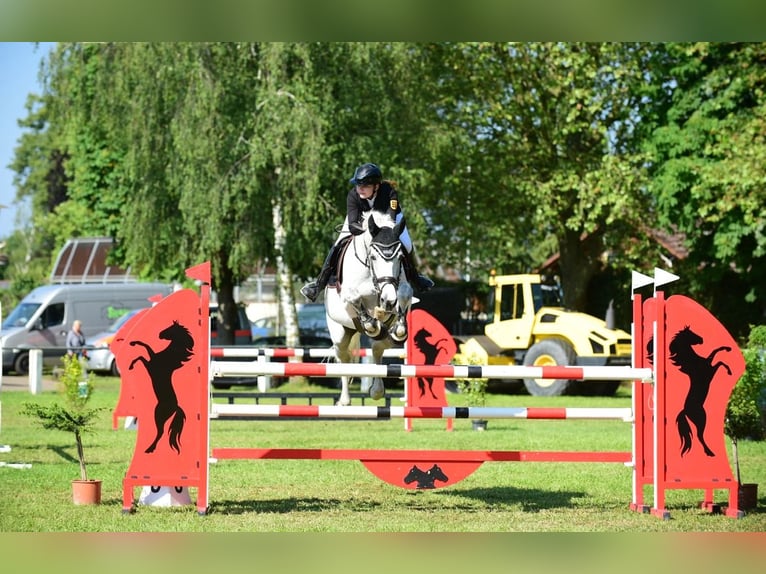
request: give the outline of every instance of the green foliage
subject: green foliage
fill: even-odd
[[[752,327],[747,347],[743,351],[746,367],[745,371],[733,389],[727,406],[724,429],[726,434],[733,440],[745,439],[749,438],[758,440],[764,438],[764,423],[762,419],[761,406],[766,396],[766,325]]]
[[[487,379],[479,378],[475,378],[471,379],[457,379],[461,397],[465,397],[465,400],[468,406],[482,407],[486,405],[486,393],[488,381]]]
[[[7,240],[7,252],[9,259],[9,267],[7,279],[11,280],[8,289],[0,289],[0,298],[3,308],[3,317],[7,316],[10,312],[31,290],[40,285],[46,283],[50,270],[50,262],[47,255],[43,257],[27,257],[33,249],[22,231],[15,231]]]
[[[471,378],[469,379],[456,379],[461,399],[464,399],[468,406],[481,407],[485,406],[487,399],[487,394],[488,378]],[[482,360],[474,354],[466,356],[461,356],[461,363],[469,365],[483,365]]]
[[[472,278],[486,277],[492,268],[501,273],[529,271],[557,252],[567,306],[584,311],[593,277],[607,265],[615,272],[652,269],[666,253],[652,237],[653,228],[684,232],[690,252],[687,262],[674,262],[693,294],[739,335],[747,326],[742,317],[761,315],[765,304],[759,288],[766,279],[766,240],[762,213],[766,159],[764,43],[465,43],[209,42],[203,43],[60,43],[45,65],[45,94],[31,97],[13,165],[18,198],[30,200],[34,217],[25,231],[30,245],[19,262],[50,259],[68,235],[98,234],[116,238],[115,261],[145,278],[180,280],[184,267],[211,260],[214,289],[227,301],[238,283],[258,268],[279,263],[281,278],[310,277],[318,271],[343,215],[347,180],[355,164],[375,160],[398,185],[411,234],[425,268],[452,267]],[[281,212],[281,229],[275,229],[273,211]]]
[[[64,367],[61,379],[63,390],[63,404],[57,403],[50,405],[44,405],[33,403],[27,403],[23,405],[22,413],[37,419],[43,428],[73,433],[77,449],[81,480],[87,480],[86,464],[81,437],[82,433],[90,431],[97,418],[101,408],[87,408],[93,389],[92,383],[87,377],[80,360],[74,355],[65,355],[63,359]]]
[[[742,483],[740,474],[739,441],[743,439],[750,439],[759,440],[763,438],[766,430],[762,409],[766,403],[766,325],[752,327],[747,346],[743,351],[746,367],[745,371],[736,384],[730,396],[725,415],[724,432],[730,437],[732,444],[732,455],[735,465],[737,480]]]
[[[698,299],[708,298],[711,310],[725,323],[735,324],[734,335],[743,336],[747,333],[746,317],[761,316],[766,307],[761,288],[766,280],[766,228],[763,217],[763,206],[766,202],[766,96],[766,43],[686,43],[667,45],[672,63],[668,68],[665,83],[673,88],[668,94],[668,106],[656,129],[646,143],[652,174],[650,186],[660,224],[666,229],[673,229],[684,234],[691,249],[688,258],[688,292]]]

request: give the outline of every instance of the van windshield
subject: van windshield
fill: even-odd
[[[6,329],[25,326],[41,305],[40,303],[20,303],[10,314],[2,324],[2,328]]]

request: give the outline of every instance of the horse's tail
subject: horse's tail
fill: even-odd
[[[185,413],[181,407],[177,406],[175,409],[173,419],[170,424],[169,431],[169,445],[180,454],[180,438],[185,422],[186,417]]]
[[[685,409],[677,415],[676,422],[681,442],[681,456],[683,457],[686,453],[690,451],[692,444],[692,433]]]

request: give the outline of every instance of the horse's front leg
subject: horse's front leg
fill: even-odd
[[[361,304],[353,308],[355,310],[366,335],[371,338],[375,338],[380,335],[382,328],[381,322],[376,318],[370,315]]]
[[[343,335],[339,342],[334,345],[335,358],[338,363],[350,363],[353,358],[351,350],[351,346],[354,335],[353,331],[349,329],[344,329]],[[337,403],[340,406],[347,406],[351,404],[349,388],[351,377],[345,376],[341,376],[341,393]]]
[[[372,338],[378,337],[381,332],[381,324],[379,320],[369,314],[365,308],[364,303],[365,296],[369,294],[370,289],[354,288],[347,288],[343,298],[343,302],[348,305],[359,320],[366,335]],[[372,287],[371,282],[367,287]],[[374,287],[371,291],[374,292]]]
[[[727,372],[730,376],[732,373],[730,367],[725,363],[721,361],[718,361],[720,362],[714,364],[711,366],[713,370],[714,374],[718,368],[723,367]]]
[[[727,346],[722,346],[717,348],[716,348],[710,352],[706,359],[708,363],[712,364],[714,358],[717,353],[722,352],[729,352],[731,351],[731,347]]]
[[[390,330],[390,337],[397,343],[401,343],[405,341],[408,334],[406,317],[411,305],[413,293],[411,286],[406,282],[401,282],[397,291],[397,320],[394,326]]]
[[[139,345],[145,348],[150,358],[154,358],[155,354],[152,348],[147,344],[141,341],[135,340],[134,341],[130,341],[130,346],[134,346]]]
[[[374,400],[379,400],[383,398],[385,394],[385,387],[382,377],[373,377],[369,392],[370,397]],[[373,345],[373,359],[375,364],[382,364],[383,353],[387,345],[381,341],[376,341]]]
[[[389,334],[392,340],[396,343],[403,343],[407,339],[408,333],[407,327],[406,314],[401,311],[397,313],[397,319],[394,325],[389,330]]]
[[[341,379],[341,393],[337,403],[338,406],[348,406],[351,404],[349,388],[350,381],[350,377],[342,376]]]
[[[129,366],[129,370],[132,370],[137,362],[141,361],[147,369],[148,371],[148,363],[147,361],[144,357],[140,356],[132,360]]]

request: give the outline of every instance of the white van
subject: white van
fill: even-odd
[[[76,318],[82,322],[82,330],[86,338],[105,330],[119,317],[130,310],[151,306],[149,298],[155,295],[168,296],[174,289],[168,284],[131,282],[121,283],[54,284],[38,287],[28,294],[3,321],[0,336],[2,351],[2,369],[23,375],[29,372],[29,349],[42,348],[44,365],[57,366],[66,351],[66,336]]]

